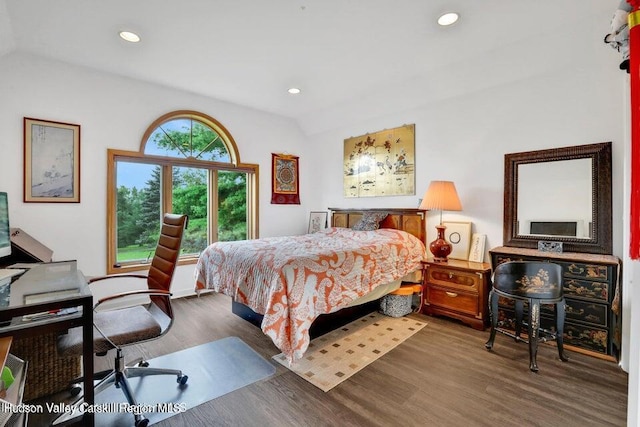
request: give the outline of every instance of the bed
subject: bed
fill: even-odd
[[[331,227],[316,233],[296,236],[275,237],[234,242],[218,242],[211,245],[200,255],[196,268],[196,291],[208,289],[231,296],[235,306],[245,306],[259,318],[261,328],[292,363],[301,357],[309,346],[311,325],[319,317],[366,303],[375,305],[376,299],[400,286],[401,281],[421,271],[421,260],[425,258],[425,212],[417,209],[379,209],[359,210],[331,209]]]

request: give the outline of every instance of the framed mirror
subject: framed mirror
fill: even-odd
[[[589,253],[612,254],[611,142],[507,154],[505,156],[504,197],[504,215],[503,242],[505,246],[529,248],[538,248],[538,242],[562,242],[563,251]]]

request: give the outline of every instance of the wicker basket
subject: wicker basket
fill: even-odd
[[[418,311],[420,307],[420,302],[422,287],[418,284],[412,284],[406,283],[396,290],[393,291],[381,298],[380,303],[380,312],[388,316],[395,317],[402,317],[414,311]]]
[[[56,344],[58,333],[49,333],[43,335],[21,338],[14,338],[11,349],[11,353],[20,358],[29,362],[23,400],[27,401],[58,392],[69,387],[69,382],[81,375],[81,357],[59,357],[57,353]]]

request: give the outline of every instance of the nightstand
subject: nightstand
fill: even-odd
[[[489,322],[488,298],[491,269],[490,264],[451,259],[446,262],[438,262],[432,259],[422,260],[423,270],[423,286],[422,313],[430,315],[443,315],[457,319],[469,325],[475,329],[483,330]]]

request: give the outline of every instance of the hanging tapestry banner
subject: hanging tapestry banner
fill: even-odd
[[[290,155],[272,153],[272,195],[271,204],[300,204],[299,192],[298,185],[299,181],[298,164],[298,157]]]

